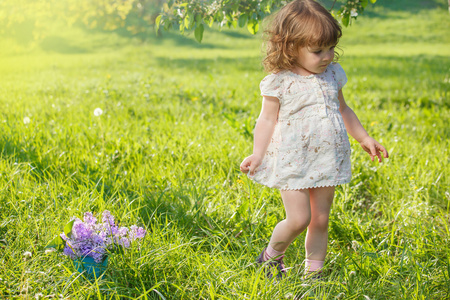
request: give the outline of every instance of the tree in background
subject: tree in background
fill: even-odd
[[[210,27],[215,23],[222,27],[247,27],[250,33],[257,34],[261,20],[289,1],[281,0],[102,0],[2,0],[0,4],[0,33],[32,34],[35,40],[43,37],[47,31],[45,27],[53,25],[49,20],[61,20],[71,25],[78,22],[83,24],[89,28],[100,28],[104,30],[114,30],[123,28],[133,34],[148,31],[149,27],[155,27],[157,31],[175,29],[183,33],[187,31],[194,31],[196,40],[201,42],[206,25]],[[346,27],[362,12],[369,2],[375,3],[377,0],[326,0],[329,4],[329,9]]]
[[[20,35],[33,35],[34,40],[38,40],[45,36],[50,26],[54,26],[55,21],[62,21],[70,25],[80,23],[89,28],[100,28],[104,30],[115,30],[122,27],[134,35],[140,32],[146,32],[150,26],[154,25],[155,20],[159,14],[166,0],[52,0],[4,0],[0,2],[0,34]]]
[[[68,3],[67,11],[69,12],[72,23],[79,21],[91,28],[101,28],[105,30],[115,30],[119,28],[124,28],[131,33],[134,34],[147,31],[149,25],[153,25],[166,0],[107,0],[103,1],[89,0],[64,0]]]

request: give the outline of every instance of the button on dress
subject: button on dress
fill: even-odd
[[[346,84],[347,80],[344,70],[338,63],[331,63],[323,73],[306,76],[299,75],[289,71],[284,71],[266,76],[260,83],[261,95],[274,97],[278,98],[280,105],[277,124],[262,163],[255,171],[254,175],[249,177],[262,185],[283,190],[295,190],[338,185],[347,183],[351,180],[350,144],[342,116],[339,111],[338,91]]]

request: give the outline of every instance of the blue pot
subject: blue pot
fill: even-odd
[[[74,260],[75,268],[76,266],[77,271],[81,273],[84,271],[90,276],[99,277],[105,272],[108,262],[108,257],[107,257],[100,263],[96,263],[94,259],[88,256]]]

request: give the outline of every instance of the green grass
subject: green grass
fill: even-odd
[[[338,188],[331,215],[326,281],[305,285],[300,276],[304,254],[304,234],[287,249],[286,262],[292,268],[287,279],[275,284],[265,279],[254,260],[268,240],[274,225],[285,216],[278,191],[255,185],[239,172],[238,165],[252,149],[252,130],[260,109],[259,82],[262,78],[260,36],[250,36],[243,30],[207,31],[201,45],[189,38],[168,33],[163,40],[149,35],[145,41],[119,34],[55,27],[46,39],[30,47],[19,44],[10,37],[2,40],[0,63],[0,150],[0,298],[33,298],[40,294],[71,299],[285,299],[314,290],[316,299],[441,299],[450,299],[450,181],[449,177],[450,71],[450,19],[446,6],[434,2],[424,7],[422,1],[413,1],[409,9],[402,9],[397,1],[380,1],[354,24],[344,31],[342,64],[349,78],[343,94],[368,131],[388,148],[391,158],[380,164],[374,163],[352,139],[353,181]],[[45,254],[44,247],[72,216],[81,216],[84,211],[100,212],[107,208],[126,225],[138,223],[148,228],[148,236],[123,256],[112,256],[105,277],[93,283],[76,272],[68,259],[55,253]],[[92,113],[97,106],[105,112],[98,118]],[[24,260],[24,251],[32,252],[32,259]]]

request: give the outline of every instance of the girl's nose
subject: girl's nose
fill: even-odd
[[[329,50],[331,51],[327,51],[326,56],[325,54],[324,60],[329,61],[331,61],[334,57],[334,50]]]

